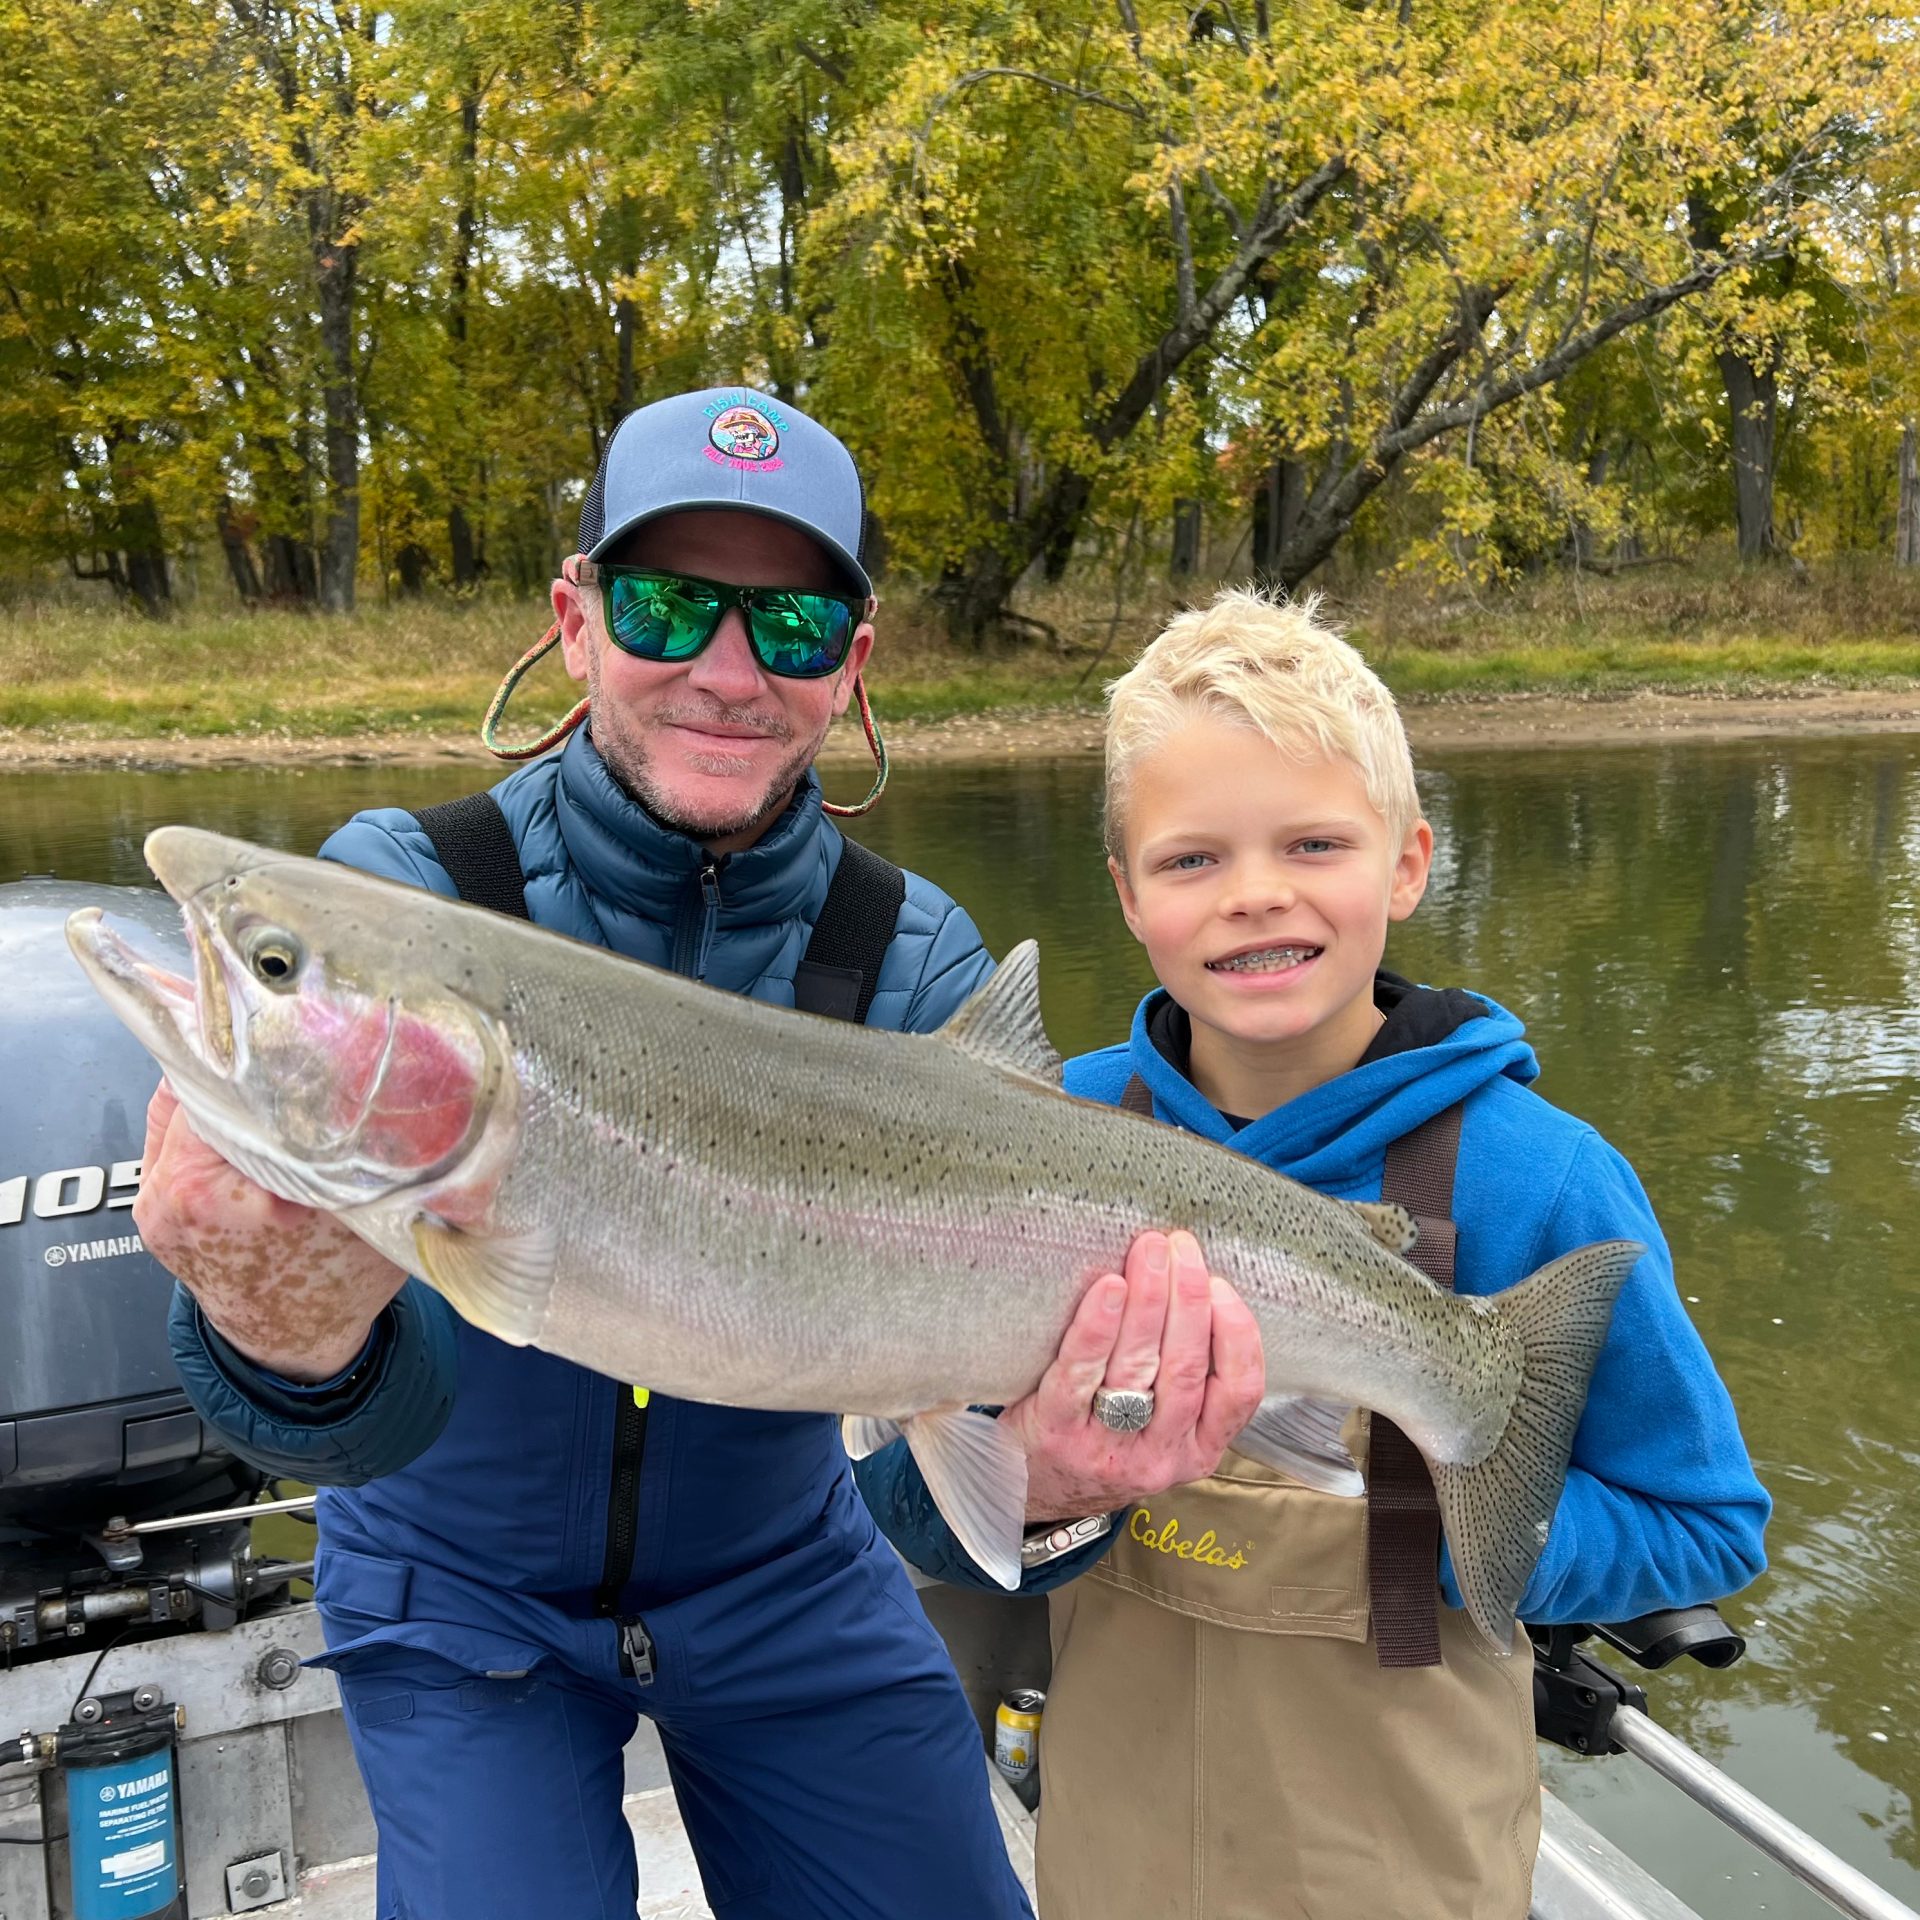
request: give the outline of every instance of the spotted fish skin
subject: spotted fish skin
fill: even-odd
[[[387,1256],[427,1278],[484,1331],[686,1399],[860,1416],[862,1445],[904,1430],[944,1511],[984,1566],[1014,1581],[1025,1464],[992,1422],[959,1410],[1019,1400],[1039,1381],[1084,1290],[1147,1228],[1186,1227],[1261,1323],[1269,1401],[1241,1447],[1349,1492],[1339,1460],[1317,1457],[1303,1409],[1364,1406],[1394,1419],[1430,1464],[1473,1616],[1502,1652],[1558,1494],[1588,1378],[1619,1286],[1641,1249],[1623,1242],[1581,1249],[1493,1300],[1451,1296],[1400,1257],[1411,1225],[1396,1209],[1340,1203],[1210,1142],[1063,1092],[1039,1017],[1036,949],[1024,944],[944,1031],[923,1037],[864,1029],[726,994],[517,921],[360,873],[180,827],[150,838],[148,861],[182,906],[198,959],[195,987],[140,973],[94,923],[74,927],[73,945],[115,1007],[162,1061],[200,1131],[246,1172],[286,1198],[329,1208]]]

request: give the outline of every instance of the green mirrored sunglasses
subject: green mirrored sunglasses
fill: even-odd
[[[744,587],[669,571],[595,563],[606,627],[613,644],[634,657],[673,664],[692,660],[710,643],[727,611],[738,607],[745,621],[752,652],[766,673],[783,678],[807,679],[827,676],[842,667],[866,602],[840,595],[778,587]]]

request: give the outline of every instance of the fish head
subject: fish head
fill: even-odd
[[[470,998],[448,983],[445,952],[417,911],[425,896],[337,865],[286,855],[198,829],[165,826],[146,841],[147,862],[181,908],[195,967],[190,981],[145,957],[92,908],[69,918],[68,941],[98,990],[161,1065],[199,1135],[249,1177],[285,1198],[337,1212],[456,1181],[479,1147],[510,1125],[513,1082],[504,1034],[484,1008],[486,982]]]

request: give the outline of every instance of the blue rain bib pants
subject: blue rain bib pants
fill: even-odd
[[[628,1386],[533,1349],[510,1348],[458,1320],[440,1295],[409,1281],[349,1376],[311,1389],[265,1375],[211,1336],[189,1294],[177,1293],[171,1327],[181,1376],[202,1415],[240,1454],[273,1472],[322,1484],[315,1594],[380,1834],[380,1920],[579,1920],[635,1913],[634,1854],[621,1813],[622,1749],[642,1712],[657,1724],[710,1902],[722,1920],[1032,1920],[997,1831],[977,1730],[945,1652],[854,1490],[835,1419],[702,1405],[656,1393],[636,1433]],[[515,845],[534,922],[729,991],[787,1006],[843,855],[811,772],[767,835],[721,860],[644,812],[613,779],[585,732],[493,790]],[[931,1032],[992,972],[976,928],[945,894],[909,874],[866,1015],[869,1027]],[[329,857],[449,896],[457,890],[416,819],[389,809],[360,816],[322,849]],[[654,1679],[645,1686],[621,1666],[622,1622],[635,1620],[652,1636]]]
[[[680,1605],[651,1609],[645,1618],[657,1652],[653,1684],[543,1656],[526,1671],[476,1669],[476,1658],[504,1658],[495,1642],[467,1659],[374,1637],[325,1656],[339,1678],[350,1732],[380,1831],[378,1920],[632,1920],[639,1894],[634,1851],[622,1810],[623,1750],[643,1712],[656,1723],[709,1904],[720,1920],[1032,1920],[982,1786],[983,1750],[953,1671],[895,1556],[877,1539],[851,1553],[831,1534]],[[337,1646],[364,1621],[329,1610],[329,1640]]]

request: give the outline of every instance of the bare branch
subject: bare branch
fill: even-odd
[[[795,50],[800,56],[837,84],[844,86],[847,82],[847,75],[844,68],[803,41],[798,41]]]
[[[1199,183],[1225,219],[1238,245],[1245,245],[1248,233],[1246,221],[1231,199],[1218,185],[1207,168],[1203,165],[1197,169],[1196,176]]]
[[[1096,442],[1104,452],[1126,436],[1139,421],[1172,374],[1206,340],[1259,270],[1314,210],[1329,191],[1350,172],[1350,163],[1343,154],[1324,161],[1281,202],[1271,181],[1263,188],[1259,210],[1246,240],[1196,303],[1191,313],[1182,316],[1140,359],[1131,377],[1093,430]]]
[[[1167,188],[1172,236],[1175,250],[1176,286],[1176,308],[1182,322],[1191,320],[1197,304],[1197,283],[1191,235],[1182,185],[1177,172],[1169,181]]]
[[[962,91],[990,80],[1002,78],[1019,79],[1121,113],[1140,122],[1148,119],[1145,109],[1136,102],[1120,99],[1027,69],[1001,66],[972,70],[960,76],[935,98],[922,125],[917,144],[923,146],[931,138],[934,122],[948,103]]]

